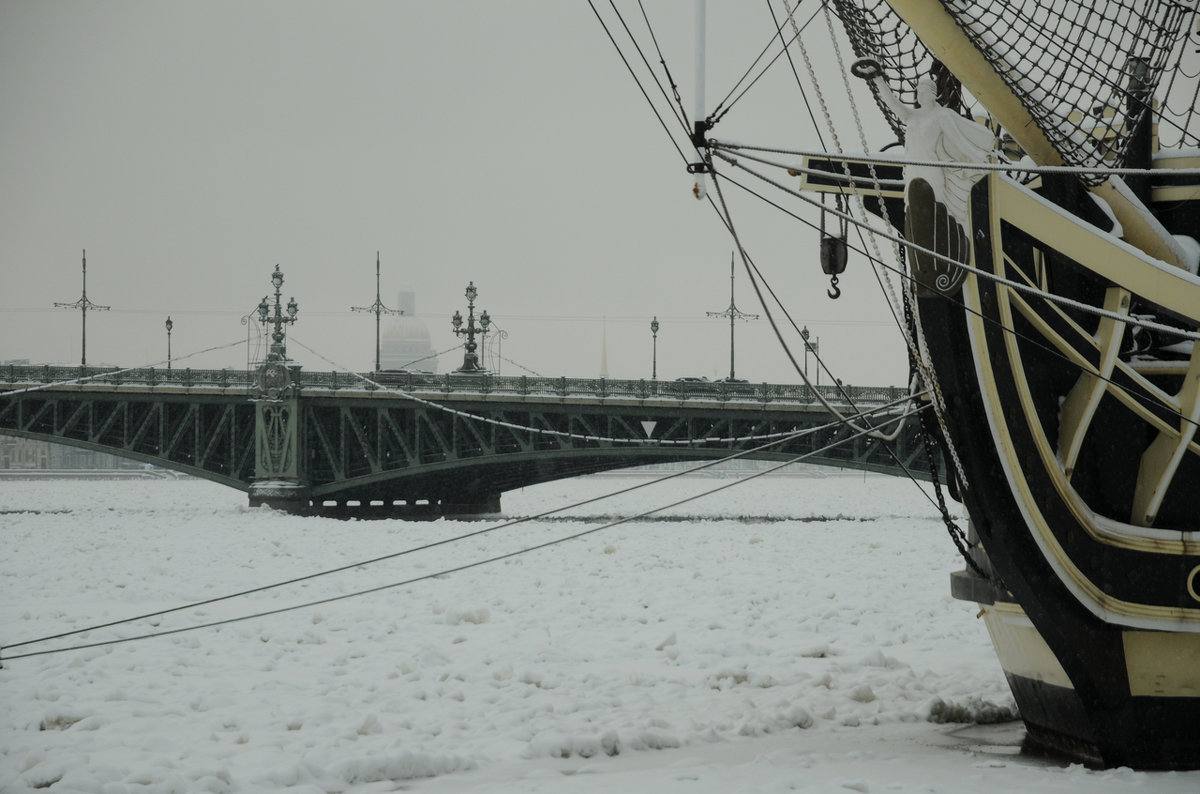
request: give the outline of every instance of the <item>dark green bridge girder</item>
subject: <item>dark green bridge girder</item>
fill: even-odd
[[[905,468],[928,479],[929,471],[917,421],[911,421],[889,449],[836,423],[805,386],[447,376],[371,375],[385,389],[343,373],[303,373],[293,394],[306,512],[341,514],[431,514],[496,511],[503,491],[575,475],[653,463],[714,459],[764,444],[770,436],[820,428],[749,456],[782,462],[845,441],[806,462],[898,474]],[[104,373],[91,368],[0,367],[0,433],[52,441],[142,460],[251,492],[262,471],[256,469],[257,373],[240,371],[142,370]],[[849,395],[861,410],[903,397],[901,389],[848,387]],[[826,393],[833,403],[846,403],[832,386]],[[393,388],[421,398],[415,402]]]

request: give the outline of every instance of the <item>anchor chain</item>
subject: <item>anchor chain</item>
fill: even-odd
[[[989,575],[973,558],[970,553],[970,542],[965,533],[951,517],[943,493],[941,479],[938,473],[935,454],[938,450],[935,440],[935,428],[932,422],[937,421],[942,433],[947,432],[939,413],[931,418],[926,411],[919,411],[918,416],[921,434],[937,504],[943,522],[952,541],[967,564],[976,574],[998,586],[1003,586],[994,575]],[[904,291],[903,296],[904,320],[911,330],[915,330],[916,322],[908,291]],[[916,372],[921,374],[922,370],[916,353],[910,349],[910,359]],[[941,397],[930,394],[931,402]],[[962,480],[954,490],[961,491]],[[950,477],[954,477],[955,473],[951,470]],[[958,463],[956,455],[953,462]],[[947,436],[946,443],[951,444]]]

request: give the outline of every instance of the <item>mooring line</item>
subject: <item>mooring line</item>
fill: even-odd
[[[398,396],[424,406],[457,416],[505,428],[562,438],[592,442],[631,444],[643,446],[687,446],[694,447],[712,444],[724,444],[784,438],[790,434],[787,430],[774,433],[695,439],[680,439],[626,438],[579,434],[545,428],[538,428],[500,420],[449,407],[443,404],[422,398],[401,389],[389,387],[328,358],[293,336],[288,339],[328,364],[373,386],[375,390]],[[925,392],[917,392],[886,403],[879,407],[885,409],[923,396]],[[816,397],[824,403],[824,398],[816,391]],[[835,410],[830,412],[839,415]]]

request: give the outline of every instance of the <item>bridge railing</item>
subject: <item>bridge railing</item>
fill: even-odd
[[[359,375],[344,372],[300,370],[299,388],[369,391],[381,388],[424,394],[466,394],[637,399],[649,399],[802,403],[817,403],[813,388],[800,384],[738,383],[698,380],[667,380],[509,376],[448,373],[439,375],[415,372],[378,372]],[[12,386],[82,381],[93,384],[251,390],[257,381],[257,370],[173,368],[169,370],[154,368],[129,369],[41,365],[0,365],[0,377]],[[815,386],[828,401],[844,405],[848,399],[858,405],[880,404],[901,399],[908,391],[902,386]]]
[[[649,399],[698,399],[702,400],[806,403],[817,401],[813,389],[802,384],[740,383],[718,381],[631,380],[600,378],[552,378],[521,376],[403,373],[380,372],[369,376],[383,386],[410,391],[438,391],[446,393],[468,393],[564,396],[585,396],[603,398]],[[880,386],[844,386],[816,386],[824,397],[832,402],[844,403],[846,397],[857,403],[884,403],[902,398],[908,393],[904,387]]]
[[[255,383],[256,371],[229,369],[209,369],[175,368],[170,369],[148,368],[123,369],[114,367],[91,367],[48,365],[0,365],[0,378],[12,385],[81,382],[85,384],[169,386],[196,387],[202,386],[232,389],[251,387]]]

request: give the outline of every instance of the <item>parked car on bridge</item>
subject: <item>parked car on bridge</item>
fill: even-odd
[[[417,370],[411,370],[403,369],[385,369],[377,372],[376,377],[380,384],[404,387],[425,386],[432,386],[438,384],[437,376],[429,372]]]

